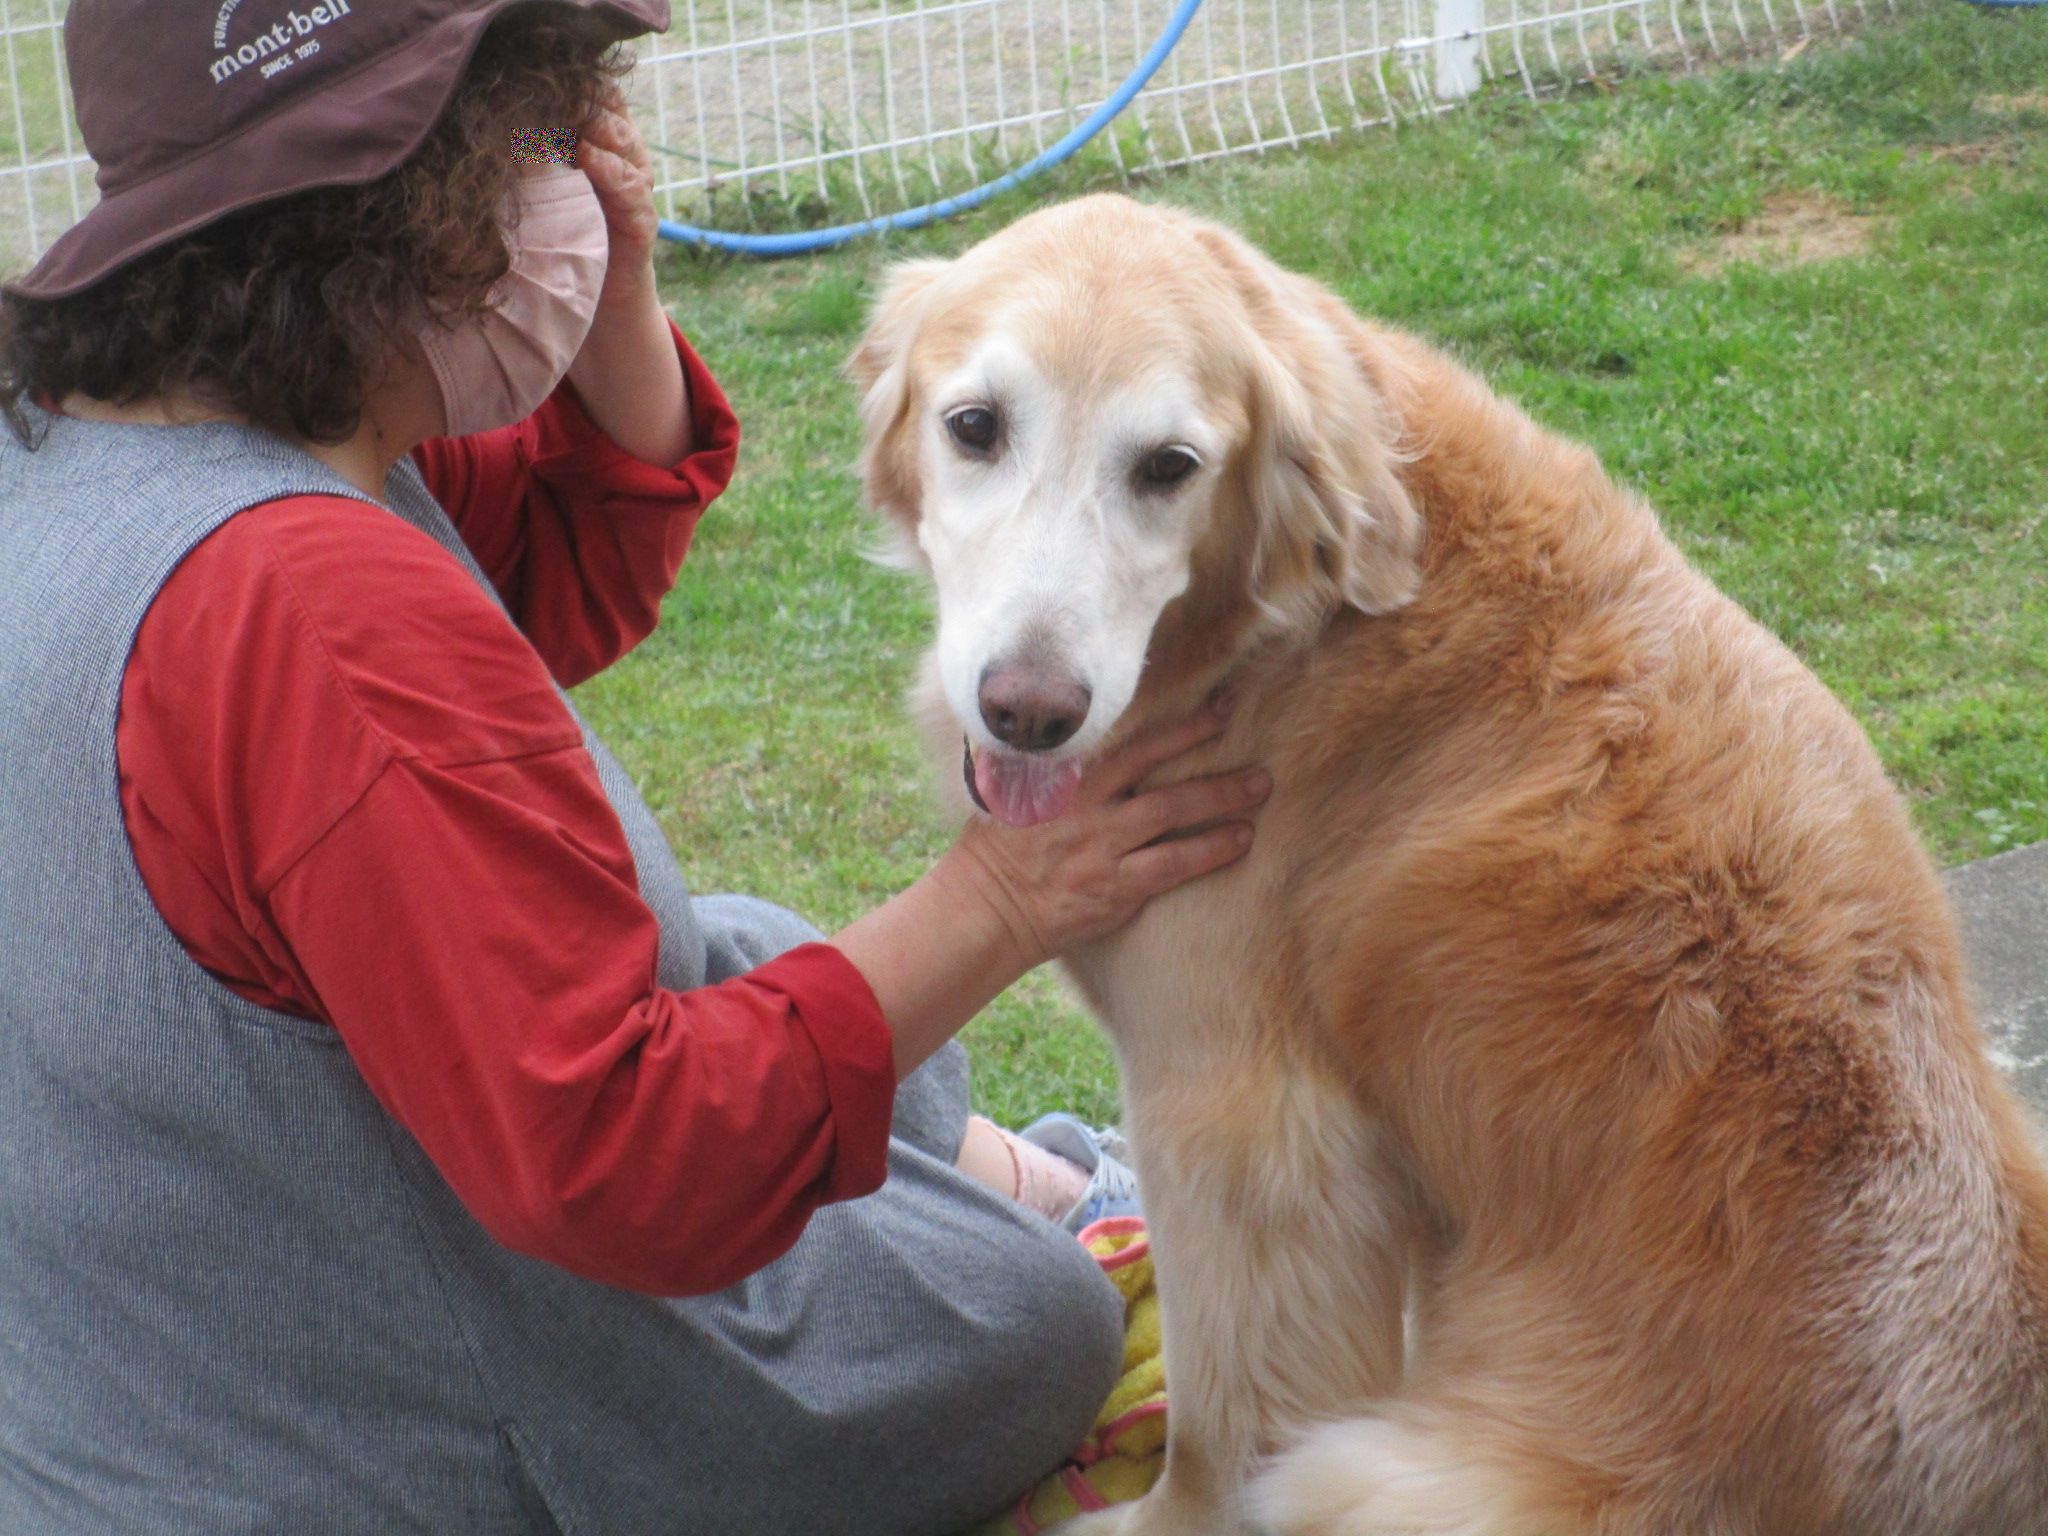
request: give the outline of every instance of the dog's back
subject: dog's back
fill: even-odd
[[[1487,1360],[1486,1385],[1441,1378],[1462,1417],[1555,1430],[1561,1511],[1605,1486],[1612,1531],[1756,1530],[1790,1536],[2048,1532],[2048,1182],[2023,1112],[1984,1054],[1947,899],[1866,737],[1811,673],[1679,558],[1647,513],[1592,464],[1417,344],[1360,326],[1352,334],[1429,429],[1409,481],[1431,533],[1420,597],[1399,614],[1354,625],[1329,673],[1358,680],[1354,727],[1374,784],[1350,827],[1324,825],[1328,846],[1373,848],[1374,872],[1328,860],[1311,948],[1342,957],[1324,976],[1328,1016],[1346,1020],[1377,1109],[1395,1122],[1454,1239],[1419,1357],[1426,1397],[1432,1360]]]

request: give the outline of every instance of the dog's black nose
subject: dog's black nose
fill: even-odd
[[[1019,752],[1038,752],[1053,749],[1071,738],[1085,720],[1092,695],[1089,687],[1071,679],[1049,677],[1023,667],[998,667],[984,671],[979,688],[979,704],[983,720],[998,741]]]

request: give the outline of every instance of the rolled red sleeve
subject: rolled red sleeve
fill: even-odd
[[[750,974],[756,984],[787,988],[797,1022],[809,1033],[823,1068],[825,1093],[837,1132],[835,1151],[824,1199],[835,1202],[875,1192],[886,1180],[888,1139],[896,1085],[892,1037],[869,982],[841,951],[828,943],[800,946]]]
[[[717,381],[671,320],[671,331],[691,410],[692,449],[673,466],[650,465],[617,446],[590,420],[575,388],[565,377],[547,401],[522,423],[465,438],[429,440],[413,452],[424,478],[557,681],[571,687],[611,665],[646,637],[658,620],[661,601],[672,588],[704,509],[727,487],[736,463],[740,433],[737,418]]]
[[[571,500],[594,485],[608,508],[646,510],[669,516],[677,499],[689,500],[700,509],[726,490],[736,466],[740,432],[738,420],[718,381],[671,320],[671,332],[684,377],[692,424],[690,451],[672,467],[651,465],[620,448],[589,419],[578,391],[566,377],[524,427],[519,440],[530,472]]]

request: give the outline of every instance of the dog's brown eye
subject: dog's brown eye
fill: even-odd
[[[1192,452],[1180,447],[1163,447],[1148,454],[1139,462],[1138,479],[1142,488],[1149,490],[1165,490],[1177,485],[1194,472],[1200,463]]]
[[[957,443],[973,452],[986,452],[992,447],[997,437],[998,423],[995,414],[986,408],[970,406],[955,412],[946,418],[947,428]]]

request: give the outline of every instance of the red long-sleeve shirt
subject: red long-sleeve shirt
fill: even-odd
[[[550,676],[567,686],[600,671],[651,631],[703,509],[731,475],[739,428],[720,389],[677,331],[697,446],[671,469],[639,462],[603,436],[566,380],[528,421],[495,432],[422,444],[413,457],[510,609],[512,621],[430,539],[383,509],[343,497],[294,496],[245,510],[203,541],[168,580],[142,623],[125,677],[117,736],[121,800],[140,873],[169,926],[197,962],[246,999],[332,1024],[377,1098],[414,1135],[467,1206],[500,1241],[588,1276],[656,1294],[700,1293],[729,1285],[788,1249],[817,1205],[870,1192],[883,1182],[894,1081],[888,1029],[862,975],[831,945],[807,945],[728,983],[677,994],[655,984],[658,924],[638,894],[629,846]]]

